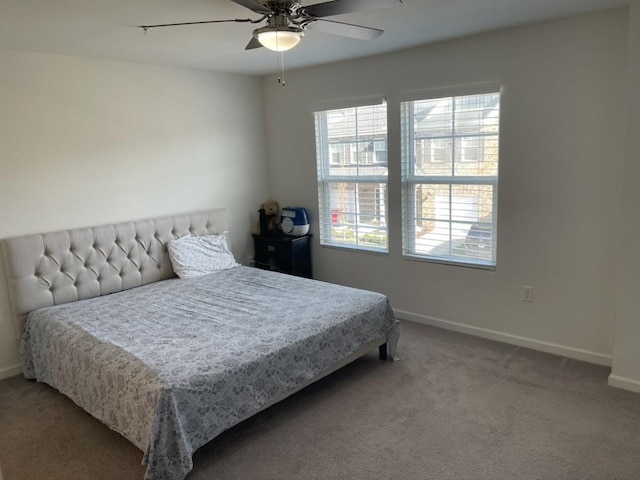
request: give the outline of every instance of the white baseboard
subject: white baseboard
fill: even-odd
[[[22,373],[22,369],[21,365],[16,365],[14,366],[1,369],[0,370],[0,380],[14,376]]]
[[[562,356],[587,362],[610,367],[612,364],[612,356],[557,344],[519,336],[502,332],[422,315],[400,310],[394,309],[397,317],[406,320],[454,331],[515,345]]]
[[[609,386],[623,389],[638,393],[640,393],[640,381],[626,377],[619,376],[612,373],[608,378],[608,384]]]

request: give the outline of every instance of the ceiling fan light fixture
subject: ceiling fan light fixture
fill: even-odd
[[[289,26],[285,27],[276,27],[276,28],[267,26],[256,30],[253,32],[253,36],[259,41],[262,46],[273,51],[280,52],[288,51],[296,46],[304,35],[302,28]]]

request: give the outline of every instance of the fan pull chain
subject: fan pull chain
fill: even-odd
[[[279,36],[277,30],[275,39],[276,41],[276,46],[277,58],[278,68],[280,75],[277,80],[280,85],[285,86],[284,71],[284,57],[282,52],[279,47]]]
[[[278,68],[280,72],[280,76],[278,78],[278,82],[281,86],[285,87],[285,79],[284,60],[284,56],[283,52],[279,52],[277,53],[278,57]]]

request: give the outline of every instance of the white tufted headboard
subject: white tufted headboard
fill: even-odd
[[[172,239],[189,234],[200,235],[222,233],[229,228],[224,208],[181,215],[32,235],[4,239],[0,241],[4,261],[12,311],[21,332],[27,314],[38,308],[85,299],[116,292],[174,277],[166,245]]]

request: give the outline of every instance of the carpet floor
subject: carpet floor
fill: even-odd
[[[640,480],[640,395],[607,387],[608,368],[404,321],[399,344],[400,362],[379,362],[376,350],[317,383],[220,435],[197,452],[188,480],[317,479],[522,480]],[[0,382],[0,464],[5,480],[40,479],[94,479],[143,480],[142,452],[52,388],[17,376]]]

